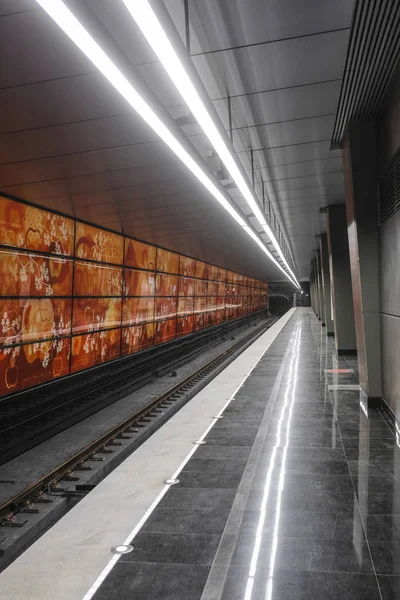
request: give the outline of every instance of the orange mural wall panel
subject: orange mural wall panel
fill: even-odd
[[[72,330],[73,334],[88,332],[92,332],[104,329],[109,329],[121,326],[121,298],[75,298],[73,301],[73,317]]]
[[[139,241],[126,238],[125,243],[124,265],[130,267],[135,267],[154,271],[156,268],[156,254],[157,250],[156,247]]]
[[[110,263],[119,265],[123,265],[123,259],[124,239],[121,235],[104,230],[88,224],[77,221],[76,226],[75,254],[77,258],[88,259],[104,263]]]
[[[217,266],[185,256],[34,206],[0,196],[0,396],[4,396],[131,354],[257,310],[268,307],[268,285]]]
[[[122,268],[88,262],[76,261],[74,271],[74,295],[83,297],[96,296],[104,296],[108,297],[115,296],[121,296],[122,292]]]
[[[145,324],[137,325],[122,329],[122,355],[125,356],[141,350],[147,349],[153,345],[154,329],[154,323],[149,323]]]
[[[73,262],[69,259],[64,259],[6,250],[0,250],[0,296],[70,296],[72,292],[72,278]]]
[[[148,271],[141,271],[128,269],[124,268],[124,278],[123,287],[125,296],[154,296],[155,292],[155,280],[156,276],[154,272]]]
[[[0,244],[21,249],[73,256],[74,248],[74,221],[70,218],[53,213],[49,211],[20,202],[6,198],[0,195]]]
[[[120,357],[120,349],[121,329],[113,329],[111,330],[94,332],[72,337],[72,361],[71,370],[73,373]]]
[[[180,256],[179,267],[179,275],[189,277],[194,277],[195,273],[195,266],[196,262],[195,259],[193,259],[182,255]]]
[[[156,270],[162,272],[174,274],[178,274],[179,270],[179,254],[174,253],[157,247],[157,257]]]
[[[123,303],[123,308],[122,325],[124,326],[154,321],[154,298],[145,298],[124,298]]]

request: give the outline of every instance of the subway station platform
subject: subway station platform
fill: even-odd
[[[328,337],[310,308],[291,309],[87,496],[0,575],[0,597],[5,600],[133,600],[289,600],[312,599],[337,600],[393,600],[400,597],[400,462],[399,433],[385,411],[369,409],[358,386],[356,358],[336,355],[333,340]],[[178,480],[176,484],[163,484],[167,479]]]

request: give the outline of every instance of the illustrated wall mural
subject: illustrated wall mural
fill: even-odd
[[[0,196],[0,396],[4,396],[174,339],[222,322],[265,309],[268,301],[268,284],[225,269],[157,247],[21,202]]]

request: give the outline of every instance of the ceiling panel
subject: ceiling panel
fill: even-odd
[[[217,0],[194,0],[194,4],[203,22],[207,35],[209,44],[207,48],[193,48],[193,52],[205,50],[218,50],[238,45],[264,43],[269,41],[288,37],[309,35],[324,31],[348,27],[351,16],[352,6],[348,0],[335,0],[335,2],[321,2],[321,0],[308,0],[299,6],[299,0]],[[218,24],[224,20],[225,27],[219,28]]]
[[[287,40],[263,45],[247,47],[232,51],[227,51],[212,55],[201,55],[193,57],[193,61],[202,78],[206,78],[208,67],[208,61],[214,61],[218,68],[224,73],[226,89],[231,95],[257,92],[280,88],[341,78],[347,43],[348,30],[307,37]],[[209,92],[213,100],[221,97],[220,90],[210,87]]]

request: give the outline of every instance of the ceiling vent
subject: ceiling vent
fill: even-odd
[[[350,32],[350,36],[338,106],[332,138],[332,147],[337,148],[342,140],[348,123],[358,120],[371,120],[376,116],[390,82],[398,65],[400,56],[400,0],[356,0]]]

